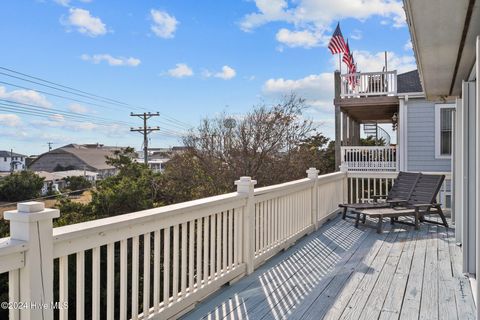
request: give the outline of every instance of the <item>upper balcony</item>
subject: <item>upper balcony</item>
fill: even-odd
[[[389,96],[397,96],[397,70],[394,71],[370,72],[364,72],[349,74],[345,74],[341,75],[341,89],[340,96],[342,99],[349,98],[368,97]]]
[[[352,222],[339,219],[337,213],[338,203],[370,201],[374,195],[385,194],[392,184],[397,172],[340,172],[319,176],[314,168],[308,170],[308,178],[263,188],[254,188],[255,182],[244,176],[237,183],[238,192],[52,229],[52,219],[59,216],[58,210],[48,209],[37,203],[20,204],[17,211],[6,212],[4,217],[10,220],[11,238],[0,239],[0,259],[1,297],[9,302],[10,319],[159,319],[317,319],[438,318],[473,319],[475,307],[471,289],[461,270],[461,249],[455,245],[453,230],[426,223],[418,230],[397,223],[379,235],[365,224],[356,228]],[[0,316],[6,318],[5,307]],[[30,308],[21,308],[27,302]]]

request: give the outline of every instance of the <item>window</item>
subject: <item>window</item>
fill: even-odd
[[[452,154],[452,131],[453,115],[454,105],[448,104],[435,105],[435,152],[436,158],[450,158]]]

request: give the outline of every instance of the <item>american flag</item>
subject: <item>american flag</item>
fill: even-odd
[[[351,53],[349,48],[348,39],[346,45],[346,50],[343,55],[342,61],[346,64],[347,68],[349,71],[352,69],[352,65],[354,65],[354,62],[352,53]]]
[[[335,30],[329,43],[328,48],[332,53],[332,54],[345,53],[347,49],[345,41],[341,32],[339,22]]]

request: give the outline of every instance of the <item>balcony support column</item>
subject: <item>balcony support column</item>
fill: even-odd
[[[340,107],[336,105],[335,108],[335,171],[338,171],[341,163],[341,112]],[[335,99],[340,99],[341,87],[340,89],[341,83],[340,71],[335,71],[334,76],[334,81]]]
[[[26,202],[17,204],[17,210],[4,212],[4,218],[10,221],[10,229],[11,239],[24,241],[28,243],[28,248],[25,252],[25,266],[18,271],[18,279],[14,279],[19,285],[19,301],[12,301],[19,303],[24,303],[28,306],[19,310],[19,319],[53,319],[53,284],[54,280],[53,257],[53,228],[52,219],[60,216],[59,210],[55,209],[45,209],[44,203],[36,202]]]
[[[254,264],[255,250],[254,246],[255,236],[255,214],[254,191],[254,187],[258,181],[250,179],[252,178],[246,176],[239,178],[241,179],[234,182],[237,187],[237,193],[241,194],[245,194],[248,196],[244,211],[243,220],[243,257],[244,257],[247,269],[247,274],[253,273],[254,269]]]
[[[317,203],[318,191],[318,176],[319,172],[320,171],[315,168],[309,168],[306,172],[309,179],[313,181],[313,185],[311,191],[311,223],[314,227],[314,231],[318,229],[318,207]]]

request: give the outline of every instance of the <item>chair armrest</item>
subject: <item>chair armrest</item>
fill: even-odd
[[[387,195],[382,195],[378,194],[376,195],[372,195],[372,199],[374,202],[378,202],[378,199],[384,197],[385,197],[386,199]]]
[[[394,199],[390,200],[385,201],[393,207],[396,206],[401,206],[405,204],[409,200],[399,199]]]
[[[426,203],[424,204],[415,204],[413,205],[416,210],[418,210],[422,208],[426,208],[426,209],[434,207],[435,205],[431,203]]]

